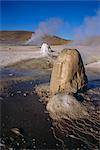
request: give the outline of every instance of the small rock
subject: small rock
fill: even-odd
[[[17,94],[21,94],[21,91],[17,91]]]
[[[68,135],[72,138],[74,138],[76,136],[72,135]]]
[[[32,80],[30,83],[31,84],[33,84]]]
[[[12,128],[11,131],[15,134],[19,136],[19,135],[22,136],[24,136],[19,132],[21,131],[17,128]]]
[[[32,140],[33,141],[35,141],[34,137]]]
[[[42,100],[40,99],[37,101],[42,102]]]
[[[25,93],[22,95],[25,97],[28,95]]]
[[[3,147],[4,149],[5,145],[1,143],[0,143],[0,147]]]
[[[45,114],[48,114],[48,111],[44,111]]]
[[[50,121],[49,117],[48,119],[47,117],[47,121]]]
[[[17,146],[19,146],[19,143],[17,143]]]
[[[22,141],[24,141],[24,138],[22,138]]]
[[[90,128],[91,132],[93,132],[93,128]]]
[[[59,146],[58,142],[57,144],[56,142],[56,146]]]
[[[11,96],[14,96],[14,93],[11,93]]]
[[[9,76],[13,76],[12,72],[11,74],[10,72]]]
[[[0,100],[3,100],[2,96],[1,98],[0,96]]]

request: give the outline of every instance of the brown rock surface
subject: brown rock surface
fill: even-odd
[[[83,90],[84,88],[85,86],[86,88],[87,82],[87,78],[86,76],[84,67],[80,53],[79,54],[78,50],[74,49],[64,49],[59,55],[54,64],[51,78],[50,86],[50,90],[52,94],[55,94],[60,92],[75,93],[79,90]]]

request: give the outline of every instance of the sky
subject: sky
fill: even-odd
[[[83,23],[85,18],[88,17],[95,16],[97,12],[99,9],[100,4],[99,1],[6,1],[6,0],[1,2],[1,21],[0,30],[20,30],[31,31],[35,31],[41,22],[47,20],[47,19],[58,18],[62,20],[63,20],[64,24],[62,28],[57,33],[57,35],[65,38],[69,38],[72,39],[73,34],[69,28],[70,25],[73,28],[78,28]]]

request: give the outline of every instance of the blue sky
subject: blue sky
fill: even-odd
[[[56,17],[61,19],[65,22],[69,23],[73,28],[76,28],[81,25],[84,20],[85,17],[88,16],[94,16],[99,8],[99,1],[57,1],[2,1],[1,4],[1,30],[22,30],[35,31],[35,30],[41,21],[45,21],[47,19],[52,18],[56,18]],[[64,30],[64,28],[65,28],[66,31],[66,28],[67,27],[63,27],[63,29],[59,31],[58,31],[57,35],[68,38],[72,38],[72,33],[68,31],[67,30],[67,34]]]

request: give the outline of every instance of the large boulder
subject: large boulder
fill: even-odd
[[[60,92],[61,93],[65,92],[68,93],[76,93],[77,91],[85,89],[87,85],[87,76],[86,76],[84,67],[82,59],[80,53],[79,54],[78,50],[74,49],[64,49],[59,55],[55,61],[53,68],[51,79],[50,86],[50,90],[52,94],[52,95],[56,94]]]
[[[76,119],[74,120],[78,119],[86,117],[85,118],[88,116],[88,113],[85,107],[80,103],[79,103],[75,97],[71,95],[63,94],[58,94],[56,95],[55,95],[51,98],[50,98],[49,102],[48,102],[46,107],[49,113],[51,118],[54,120],[70,119]]]

